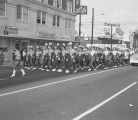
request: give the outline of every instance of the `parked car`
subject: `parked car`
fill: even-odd
[[[137,51],[132,55],[130,57],[130,61],[129,61],[131,65],[138,65],[138,51]]]

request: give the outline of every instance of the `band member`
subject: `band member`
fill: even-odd
[[[129,51],[126,49],[124,52],[124,62],[126,66],[128,64],[130,55],[129,56]]]
[[[54,54],[54,50],[53,45],[50,41],[48,48],[49,48],[49,55],[48,68],[50,71],[51,67],[53,72],[57,70],[54,68],[53,67],[53,63],[55,55]]]
[[[109,51],[107,47],[106,46],[104,53],[104,60],[105,68],[103,69],[107,69],[109,65]]]
[[[96,58],[95,53],[96,53],[93,47],[92,46],[90,52],[89,50],[90,58],[90,59],[89,67],[91,67],[87,70],[90,71],[93,69],[94,71],[94,62]]]
[[[58,48],[57,53],[57,72],[62,72],[62,54],[61,47],[59,43],[57,43],[57,50]]]
[[[117,67],[117,52],[116,48],[113,48],[112,54],[113,56],[113,67]]]
[[[24,70],[21,66],[20,64],[21,58],[21,54],[19,50],[17,49],[16,48],[14,52],[13,50],[13,71],[11,76],[9,77],[15,77],[16,73],[16,69],[19,68],[22,74],[22,77],[26,74]]]
[[[27,67],[27,51],[24,49],[22,53],[23,61],[23,67]]]
[[[50,71],[48,68],[48,64],[49,58],[50,60],[49,53],[48,45],[49,44],[45,43],[45,46],[43,50],[43,69],[46,68],[46,71]]]
[[[64,42],[62,45],[62,50],[61,51],[62,55],[61,62],[62,66],[61,64],[62,68],[65,68],[65,55],[67,52]]]
[[[66,48],[65,59],[65,69],[66,67],[65,73],[69,73],[70,71],[70,61],[71,59],[69,47],[71,44],[72,43],[69,43],[67,49]]]

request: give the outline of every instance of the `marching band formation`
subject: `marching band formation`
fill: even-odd
[[[31,46],[27,49],[29,50],[23,50],[21,53],[19,50],[15,50],[13,53],[14,66],[13,73],[10,77],[14,77],[16,73],[16,67],[19,66],[23,76],[26,74],[23,68],[29,69],[31,70],[38,69],[48,71],[53,71],[69,73],[72,69],[74,74],[75,73],[78,72],[79,69],[84,70],[84,69],[88,71],[96,70],[99,68],[107,69],[110,67],[115,67],[129,64],[129,60],[130,56],[132,53],[129,49],[121,50],[115,47],[112,50],[108,47],[102,48],[98,47],[94,47],[89,44],[88,44],[85,46],[79,45],[73,46],[73,44],[71,42],[66,46],[64,42],[61,46],[58,42],[55,46],[51,43],[46,43],[45,46],[34,48]],[[20,61],[24,62],[23,63],[23,67],[20,66]]]

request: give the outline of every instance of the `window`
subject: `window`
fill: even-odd
[[[65,28],[67,29],[71,29],[71,21],[73,21],[69,18],[66,18],[65,23]]]
[[[62,2],[62,9],[66,10],[66,6],[67,8],[66,3],[68,1],[64,0]]]
[[[73,9],[73,2],[71,1],[67,1],[67,11],[72,13]]]
[[[56,15],[54,15],[53,18],[53,26],[56,26]]]
[[[44,0],[38,0],[36,1],[44,3]]]
[[[53,5],[53,0],[48,0],[48,4],[51,5]]]
[[[57,25],[59,28],[60,22],[60,16],[57,16]]]
[[[17,5],[17,19],[22,19],[22,6],[21,5]]]
[[[53,6],[57,7],[57,0],[53,0]]]
[[[28,21],[28,16],[29,18],[28,11],[28,7],[23,7],[23,19],[24,21]]]
[[[60,25],[60,16],[54,15],[53,18],[53,26],[55,26],[59,27]]]
[[[58,8],[62,8],[62,0],[57,0],[57,6]]]
[[[46,12],[42,11],[42,24],[45,24],[46,22]]]
[[[46,12],[44,11],[38,10],[37,13],[37,23],[40,24],[46,24]]]
[[[6,8],[6,4],[5,0],[0,0],[0,16],[5,16]]]
[[[17,14],[16,18],[20,20],[27,21],[28,21],[29,17],[29,8],[25,6],[21,5],[18,4],[17,7]]]
[[[37,11],[37,23],[39,23],[40,25],[41,21],[41,11]]]

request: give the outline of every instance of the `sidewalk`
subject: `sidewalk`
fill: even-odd
[[[12,70],[12,66],[0,65],[0,71],[11,70]]]

